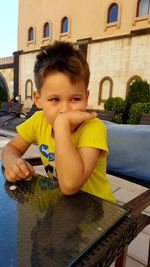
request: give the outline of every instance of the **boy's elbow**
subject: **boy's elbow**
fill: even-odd
[[[75,188],[72,186],[66,185],[62,185],[64,186],[60,186],[60,188],[61,192],[65,195],[72,195],[76,193],[81,189],[79,188]]]
[[[82,176],[73,176],[69,175],[70,176],[65,176],[59,177],[58,175],[58,179],[61,192],[65,195],[72,195],[76,193],[80,190],[82,186],[85,182],[85,178],[84,180]],[[71,178],[69,177],[71,176]]]

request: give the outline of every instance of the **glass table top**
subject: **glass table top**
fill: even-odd
[[[32,177],[31,181],[15,182],[16,190],[10,190],[12,183],[7,182],[0,171],[0,258],[0,267],[9,267],[41,267],[50,266],[57,267],[74,266],[77,259],[82,256],[92,246],[118,221],[129,212],[122,207],[103,200],[81,191],[72,196],[64,196],[58,187],[56,182],[44,176],[38,175]]]

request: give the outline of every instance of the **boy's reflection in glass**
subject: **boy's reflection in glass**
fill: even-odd
[[[94,233],[92,230],[92,237],[90,229],[95,229],[95,239],[97,235],[97,221],[103,214],[103,210],[100,201],[96,201],[95,197],[91,196],[90,200],[86,194],[80,192],[72,196],[64,196],[56,186],[56,183],[49,181],[51,179],[39,176],[39,178],[33,179],[29,182],[18,182],[16,191],[9,191],[9,183],[6,181],[5,187],[8,194],[13,198],[23,205],[27,203],[31,205],[33,209],[37,211],[37,223],[31,230],[32,249],[31,254],[31,267],[43,267],[48,266],[57,267],[61,267],[65,266],[71,262],[71,260],[78,256],[84,249],[88,247],[89,242],[93,240]]]

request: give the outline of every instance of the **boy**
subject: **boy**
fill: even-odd
[[[17,127],[18,135],[7,144],[2,153],[2,160],[4,168],[4,175],[8,181],[14,181],[28,178],[34,171],[33,167],[21,157],[33,142],[37,142],[43,164],[47,173],[50,178],[57,179],[61,190],[65,194],[69,195],[78,192],[80,189],[107,200],[114,201],[115,200],[110,190],[110,186],[106,176],[106,159],[107,155],[106,132],[104,124],[97,118],[95,113],[90,113],[86,112],[86,108],[88,100],[89,93],[87,89],[90,75],[89,67],[86,61],[79,51],[73,47],[71,43],[67,42],[60,42],[56,41],[46,49],[42,51],[38,54],[34,69],[35,81],[37,91],[34,92],[34,101],[38,108],[43,110],[36,112],[33,116]]]

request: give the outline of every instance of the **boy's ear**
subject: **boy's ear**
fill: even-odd
[[[37,108],[41,109],[42,107],[41,108],[40,94],[36,89],[34,92],[33,90],[33,96],[34,102],[37,107]]]

